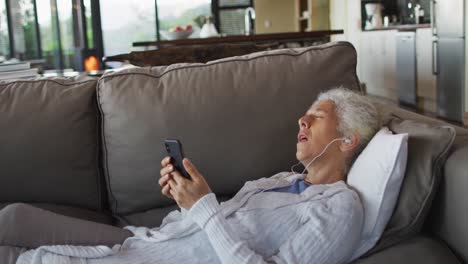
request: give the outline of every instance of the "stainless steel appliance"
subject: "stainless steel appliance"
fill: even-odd
[[[397,55],[396,60],[397,70],[398,93],[399,103],[404,105],[416,107],[417,105],[416,80],[416,40],[415,31],[399,31],[396,36]]]
[[[434,37],[433,44],[433,74],[437,75],[437,114],[444,118],[460,122],[463,120],[464,104],[465,63],[465,52],[464,13],[465,5],[464,0],[431,0],[431,16],[432,32]]]

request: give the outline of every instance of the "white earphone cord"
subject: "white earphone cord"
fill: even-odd
[[[304,174],[304,173],[311,164],[317,159],[323,155],[330,145],[336,141],[341,140],[345,141],[346,143],[347,138],[337,138],[335,139],[334,139],[326,145],[326,146],[322,151],[322,152],[312,159],[305,167],[302,173],[300,174]],[[291,167],[291,172],[294,173],[298,173],[293,170],[293,168],[299,164],[301,163],[299,162],[297,163]]]
[[[346,138],[337,138],[335,139],[334,139],[326,145],[327,146],[323,149],[321,153],[312,159],[305,167],[302,173],[300,174],[303,174],[312,163],[321,156],[322,156],[331,144],[336,141],[341,140],[345,141],[346,143],[350,142],[348,140],[350,139]],[[291,172],[292,174],[296,174],[298,173],[294,171],[293,168],[301,163],[302,162],[299,162],[297,163],[291,167]],[[261,193],[267,191],[267,189],[264,189],[259,192]],[[279,181],[277,178],[274,185],[278,185],[277,184]],[[287,177],[289,177],[288,175]]]

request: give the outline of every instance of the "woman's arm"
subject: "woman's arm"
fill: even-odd
[[[244,264],[273,263],[343,263],[349,260],[354,251],[357,247],[360,237],[362,225],[362,207],[356,196],[350,190],[337,194],[320,204],[315,203],[309,209],[309,220],[298,230],[290,236],[288,240],[282,244],[274,256],[262,256],[250,249],[245,241],[240,240],[235,231],[230,226],[220,211],[219,205],[214,194],[208,194],[193,205],[188,214],[207,234],[211,243],[222,263]]]
[[[188,215],[206,232],[211,243],[222,263],[244,264],[273,263],[341,263],[348,261],[359,242],[362,226],[362,207],[357,195],[350,190],[345,190],[319,202],[310,205],[307,212],[309,220],[300,228],[280,247],[274,256],[261,256],[249,248],[248,244],[240,239],[221,213],[219,204],[205,180],[192,163],[185,159],[183,163],[187,171],[191,175],[191,180],[184,179],[171,165],[168,157],[162,160],[161,178],[159,181],[164,195],[175,200],[180,207],[189,210]]]

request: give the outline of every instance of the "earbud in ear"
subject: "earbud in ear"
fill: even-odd
[[[351,143],[351,140],[348,138],[344,138],[344,142],[347,144]]]

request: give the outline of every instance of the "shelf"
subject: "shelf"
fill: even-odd
[[[363,29],[363,31],[371,31],[390,30],[397,30],[404,31],[415,30],[419,28],[430,28],[431,26],[431,24],[407,24],[403,25],[394,25],[386,27],[379,28],[373,29]]]

